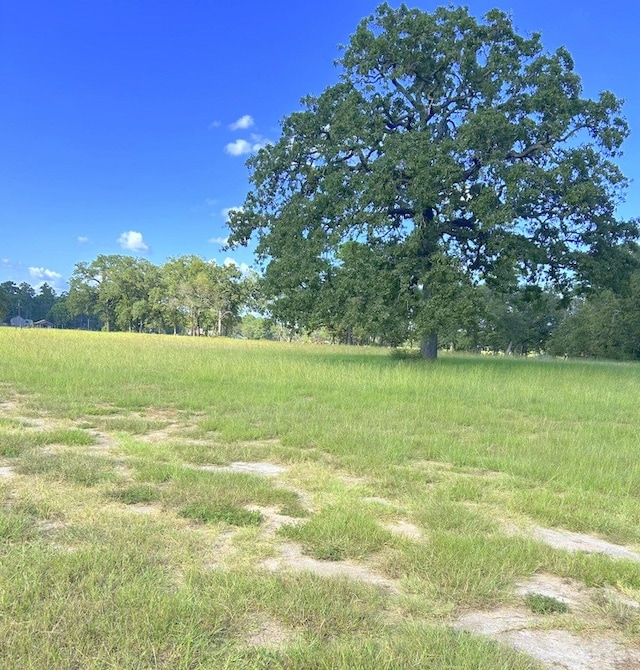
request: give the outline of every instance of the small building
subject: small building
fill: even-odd
[[[54,324],[46,319],[42,319],[37,321],[33,322],[32,326],[35,328],[53,328]]]
[[[19,328],[30,327],[33,323],[32,319],[26,319],[20,316],[15,316],[10,319],[10,325],[14,327],[21,327]]]

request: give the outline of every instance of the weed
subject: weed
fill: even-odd
[[[221,505],[198,503],[194,503],[185,506],[179,512],[182,517],[204,522],[207,523],[217,523],[222,522],[230,525],[241,526],[259,526],[263,521],[263,515],[257,511],[252,511],[236,507]]]
[[[159,500],[161,496],[160,492],[156,487],[145,485],[134,485],[110,492],[109,497],[125,504],[129,505],[155,502]]]
[[[336,561],[348,558],[362,558],[381,549],[392,540],[392,535],[377,524],[373,518],[364,512],[339,506],[331,506],[312,516],[306,523],[299,525],[289,525],[282,528],[281,534],[288,538],[302,543],[306,550],[318,559]]]
[[[569,608],[567,604],[552,597],[547,595],[536,593],[526,594],[524,601],[526,605],[533,613],[538,614],[566,613],[569,612]]]

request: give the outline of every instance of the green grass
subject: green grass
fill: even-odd
[[[263,515],[259,512],[226,505],[205,503],[189,503],[181,509],[179,513],[182,517],[199,521],[206,523],[223,523],[236,526],[259,526],[263,521]]]
[[[86,446],[94,443],[94,438],[84,430],[72,429],[35,430],[17,429],[14,425],[5,431],[0,425],[0,456],[9,457],[17,456],[25,449],[50,445]]]
[[[532,660],[485,638],[455,631],[450,625],[464,611],[523,605],[514,584],[542,571],[595,588],[607,586],[640,600],[640,572],[633,562],[553,549],[525,535],[533,524],[587,533],[640,550],[640,429],[637,410],[639,365],[445,356],[434,364],[376,349],[291,345],[218,339],[4,329],[0,329],[0,466],[9,470],[0,482],[0,657],[6,669],[83,668],[537,668]],[[356,580],[289,569],[285,560],[275,572],[265,567],[292,543],[326,565],[354,564],[395,582],[393,590]],[[640,611],[609,602],[591,608],[598,619],[578,624],[618,634],[631,646],[640,644]],[[285,471],[275,477],[223,468],[234,462],[279,464]],[[539,612],[555,607],[538,599],[525,604]],[[418,531],[412,536],[392,531],[404,527]]]
[[[526,595],[525,599],[525,603],[530,610],[535,614],[569,613],[569,608],[567,604],[552,597],[547,595],[536,593]]]
[[[119,480],[119,474],[115,471],[112,459],[102,456],[81,454],[67,451],[56,453],[32,453],[24,455],[18,470],[24,475],[40,475],[53,480],[78,484],[84,486],[94,486],[102,482]]]
[[[380,527],[373,517],[359,510],[341,506],[328,506],[302,525],[285,526],[282,530],[283,536],[301,543],[310,554],[319,559],[337,561],[349,558],[365,558],[370,554],[384,548],[385,544],[391,543],[392,535]]]

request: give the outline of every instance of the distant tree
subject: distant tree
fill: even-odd
[[[56,299],[54,304],[48,313],[46,318],[52,322],[56,327],[63,328],[70,328],[79,327],[81,322],[77,322],[70,312],[68,302],[68,293],[62,292]]]
[[[45,319],[49,319],[50,312],[56,302],[57,296],[55,291],[49,284],[45,283],[40,286],[40,287],[32,302],[33,306],[32,317],[34,321]]]
[[[27,319],[34,320],[34,313],[35,303],[34,299],[36,295],[35,289],[28,282],[21,282],[17,288],[17,290],[14,294],[14,298],[12,307],[14,313],[13,315],[17,314]]]
[[[116,315],[115,311],[118,299],[118,290],[111,278],[112,271],[120,262],[123,256],[109,255],[99,255],[92,263],[83,262],[77,263],[70,279],[69,306],[73,315],[84,314],[90,314],[98,316],[103,322],[105,330],[109,331],[115,329]]]
[[[238,334],[247,339],[275,339],[272,330],[272,324],[269,319],[249,313],[242,316],[240,321],[236,327]]]
[[[16,315],[12,312],[13,304],[13,300],[15,293],[16,285],[10,281],[0,283],[0,322],[7,320]]]
[[[573,313],[564,320],[553,333],[549,342],[549,352],[555,355],[566,355],[578,357],[591,357],[611,359],[627,359],[640,360],[640,271],[636,271],[631,277],[623,292],[617,293],[607,289],[578,302],[574,307]]]
[[[235,264],[222,265],[191,254],[171,259],[161,268],[166,294],[164,302],[169,315],[169,321],[177,332],[179,324],[184,324],[192,335],[201,335],[212,331],[219,335],[227,335],[231,333],[234,323],[238,320],[243,307],[251,303],[254,298],[256,279],[251,275],[245,277]]]
[[[381,257],[388,246],[397,265],[390,263],[379,281],[386,311],[396,311],[395,296],[412,294],[400,323],[413,322],[421,339],[423,355],[432,359],[437,353],[437,333],[454,313],[445,314],[443,306],[456,304],[458,293],[438,284],[443,271],[461,273],[455,283],[466,296],[470,285],[483,279],[494,284],[543,283],[563,286],[595,282],[602,266],[593,259],[615,257],[617,247],[638,234],[637,222],[618,222],[614,215],[616,199],[627,182],[613,161],[628,131],[618,98],[606,91],[596,100],[581,98],[581,83],[568,52],[562,48],[551,54],[543,51],[538,33],[527,38],[517,35],[507,14],[493,9],[479,22],[464,7],[440,7],[432,13],[382,4],[374,15],[361,22],[339,61],[343,69],[341,80],[318,96],[303,99],[304,110],[285,117],[279,141],[262,149],[248,161],[252,186],[243,207],[230,215],[230,245],[244,244],[255,235],[275,313],[283,310],[290,325],[329,310],[324,297],[346,298],[329,286],[341,272],[346,243],[365,245],[372,250],[370,276],[382,271]],[[354,284],[354,305],[365,295]],[[377,300],[371,307],[379,318],[383,313]]]
[[[567,305],[565,299],[552,290],[545,290],[536,285],[518,287],[508,292],[501,292],[484,287],[479,290],[484,306],[484,317],[478,333],[478,342],[481,346],[508,353],[521,354],[545,351],[551,334],[567,314]]]

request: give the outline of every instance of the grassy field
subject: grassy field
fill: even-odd
[[[0,331],[0,667],[7,670],[66,668],[248,668],[407,668],[530,669],[539,667],[533,659],[487,638],[451,626],[464,613],[508,606],[539,610],[547,626],[592,635],[610,635],[632,647],[640,644],[640,610],[599,598],[588,617],[516,593],[515,584],[538,573],[574,580],[597,593],[614,592],[640,600],[640,565],[632,561],[550,547],[528,531],[539,526],[585,533],[638,551],[640,547],[640,366],[630,364],[444,356],[434,364],[377,350],[177,337],[5,329]]]

